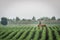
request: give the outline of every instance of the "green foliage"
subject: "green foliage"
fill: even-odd
[[[54,16],[50,19],[52,20],[56,20],[55,16]]]
[[[40,27],[40,29],[38,29],[38,27],[33,27],[33,26],[16,26],[16,27],[14,27],[12,26],[12,27],[7,26],[7,27],[2,27],[2,26],[0,26],[0,40],[46,40],[46,38],[47,38],[47,40],[54,40],[54,38],[53,37],[55,36],[57,38],[55,38],[56,40],[60,40],[60,35],[58,31],[60,31],[60,26],[50,26],[50,27],[49,26],[48,27]],[[46,35],[48,36],[46,37]],[[54,31],[52,32],[52,31]],[[54,36],[53,35],[54,34]],[[33,35],[35,35],[33,36]],[[46,34],[47,33],[47,34]],[[41,36],[41,37],[40,37]],[[48,37],[48,38],[47,37]]]
[[[16,21],[19,21],[20,20],[19,17],[16,17]]]
[[[42,17],[41,20],[50,20],[50,18],[46,17]]]
[[[46,28],[44,26],[44,29],[42,33],[42,38],[39,40],[45,40],[46,34]]]
[[[48,27],[47,26],[48,32],[48,38],[49,36],[48,40],[53,40],[53,37],[51,29]]]
[[[32,20],[35,21],[37,19],[33,16]]]
[[[56,19],[59,21],[60,21],[60,18]]]

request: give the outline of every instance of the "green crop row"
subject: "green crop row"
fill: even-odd
[[[46,28],[44,26],[43,30],[42,35],[40,40],[45,40],[46,36]]]
[[[0,40],[4,40],[2,39],[6,40],[60,40],[60,31],[59,33],[60,29],[60,26],[56,26],[48,27],[49,26],[45,27],[39,27],[41,28],[36,27],[32,27],[28,26],[29,27],[23,26],[25,27],[0,27]],[[55,36],[55,39],[54,38]]]

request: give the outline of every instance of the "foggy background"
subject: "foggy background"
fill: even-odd
[[[60,1],[58,0],[0,0],[0,18],[4,16],[4,17],[11,18],[15,18],[16,16],[22,19],[22,18],[31,19],[34,15],[38,20],[38,18],[43,17],[50,17],[51,18],[53,16],[57,17],[55,18],[60,18]]]

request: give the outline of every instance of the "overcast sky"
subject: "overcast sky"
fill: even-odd
[[[4,17],[11,18],[15,18],[16,16],[20,18],[22,18],[31,19],[34,15],[38,20],[38,18],[43,17],[50,17],[51,19],[52,16],[56,16],[56,18],[60,18],[60,1],[58,0],[32,0],[34,1],[30,0],[0,0],[0,18],[4,16]]]

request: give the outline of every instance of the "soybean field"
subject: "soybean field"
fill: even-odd
[[[0,40],[60,40],[60,26],[56,26],[48,27],[49,26],[45,27],[40,27],[40,29],[38,29],[37,25],[36,27],[30,26],[26,27],[25,25],[24,27],[22,26],[18,27],[0,27]]]

